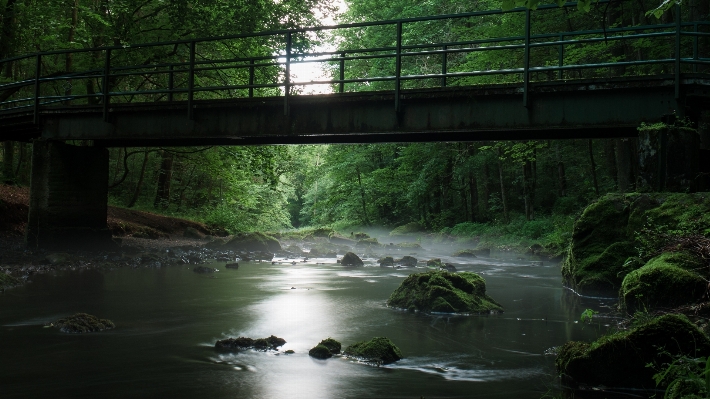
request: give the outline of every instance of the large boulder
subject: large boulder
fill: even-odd
[[[364,341],[353,344],[346,348],[344,352],[344,355],[355,358],[359,360],[380,364],[385,364],[392,363],[399,360],[403,357],[401,352],[398,347],[393,344],[392,341],[385,337],[376,337],[368,341]]]
[[[364,264],[362,260],[355,254],[351,252],[347,252],[344,256],[341,261],[342,266],[363,266]]]
[[[409,267],[416,267],[418,260],[415,258],[411,256],[403,256],[403,258],[394,260],[394,262],[402,266]]]
[[[696,271],[704,268],[703,261],[687,252],[671,252],[662,254],[652,259],[642,267],[627,274],[623,281],[620,292],[624,305],[630,314],[634,311],[655,308],[671,308],[700,301],[707,290],[707,280]]]
[[[486,294],[485,280],[477,274],[469,272],[453,273],[446,271],[431,271],[409,275],[391,295],[387,302],[388,306],[404,309],[428,312],[457,313],[480,313],[503,312],[503,307]]]
[[[710,230],[710,196],[706,193],[685,194],[681,193],[652,193],[644,194],[633,193],[629,194],[608,194],[586,208],[575,223],[573,230],[571,243],[561,270],[565,284],[582,294],[599,294],[614,295],[619,290],[625,275],[644,264],[636,265],[628,260],[638,255],[638,248],[646,244],[639,237],[638,233],[651,222],[653,226],[672,226],[685,234],[696,234],[708,236]]]
[[[561,347],[555,362],[558,371],[570,385],[604,386],[608,388],[631,388],[651,390],[657,388],[653,376],[663,365],[671,362],[674,356],[684,355],[694,358],[710,355],[710,339],[683,315],[667,314],[627,331],[622,331],[602,338],[591,344],[571,341]]]
[[[234,250],[260,251],[267,252],[276,252],[282,249],[279,241],[272,237],[259,232],[252,232],[250,233],[239,233],[233,236],[223,247],[223,249]]]
[[[335,354],[339,354],[341,350],[341,343],[331,338],[328,338],[323,340],[317,345],[309,350],[309,356],[319,359],[326,359],[331,357]]]

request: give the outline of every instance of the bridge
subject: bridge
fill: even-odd
[[[675,6],[673,22],[568,31],[546,31],[565,8],[545,4],[537,9],[496,10],[385,21],[348,24],[166,42],[44,52],[0,60],[0,69],[11,63],[15,79],[0,85],[0,140],[33,141],[32,189],[28,243],[37,246],[66,245],[68,240],[105,238],[107,146],[165,146],[505,140],[636,136],[636,129],[642,122],[656,122],[669,115],[696,117],[710,106],[709,21],[683,20],[681,6]],[[503,24],[521,27],[516,36],[491,37],[468,33],[471,26]],[[292,71],[305,63],[325,71],[323,79],[301,80]],[[68,146],[62,142],[82,139],[93,146]],[[71,58],[75,70],[65,70],[63,60]],[[363,31],[376,39],[363,40]],[[420,37],[423,28],[433,34]],[[635,47],[638,51],[614,50]]]

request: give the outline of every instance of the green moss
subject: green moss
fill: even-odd
[[[58,320],[52,324],[55,327],[59,328],[61,332],[70,333],[77,333],[96,332],[114,328],[115,326],[111,320],[105,319],[100,319],[92,315],[84,313],[78,313],[71,316]]]
[[[331,338],[328,338],[323,340],[317,345],[322,345],[326,347],[332,354],[336,354],[340,353],[341,349],[341,343],[336,340]]]
[[[396,244],[396,247],[404,249],[423,249],[421,245],[417,243],[407,242],[401,242],[403,243]]]
[[[326,346],[319,344],[318,345],[314,347],[309,350],[309,356],[319,359],[326,359],[332,357],[333,355],[329,349]]]
[[[702,261],[686,253],[665,253],[652,259],[639,269],[628,274],[623,281],[621,289],[621,296],[627,311],[632,312],[638,309],[642,310],[660,307],[665,308],[670,308],[692,303],[699,301],[705,293],[707,288],[707,283],[705,279],[693,270],[702,266]]]
[[[387,337],[376,337],[368,341],[363,341],[354,344],[345,349],[344,354],[347,356],[354,357],[365,361],[386,364],[394,362],[401,359],[403,357],[401,351]]]
[[[672,356],[683,355],[694,357],[710,355],[710,339],[683,315],[668,314],[649,321],[629,331],[623,331],[603,337],[590,344],[569,342],[561,348],[555,362],[558,371],[571,383],[597,386],[650,389],[657,388],[653,379],[654,367],[647,367],[648,364],[659,366],[670,361]]]
[[[391,295],[387,302],[388,306],[404,309],[415,309],[427,312],[464,313],[488,313],[492,311],[503,311],[502,307],[486,294],[485,280],[477,274],[468,272],[452,273],[445,271],[429,271],[429,272],[413,274],[406,278],[401,284]]]
[[[427,266],[430,267],[440,268],[443,267],[444,264],[442,262],[440,258],[435,258],[427,261]]]

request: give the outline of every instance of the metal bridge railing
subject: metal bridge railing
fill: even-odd
[[[520,85],[523,105],[528,106],[531,83],[539,81],[562,81],[583,77],[665,76],[674,79],[676,99],[680,96],[682,72],[710,71],[709,54],[700,54],[700,40],[710,40],[710,33],[701,31],[703,27],[710,27],[709,21],[682,21],[680,6],[676,6],[674,23],[629,26],[575,31],[535,32],[536,26],[534,16],[561,11],[556,5],[544,5],[533,11],[527,9],[495,10],[377,22],[359,23],[125,46],[49,51],[0,60],[0,69],[7,63],[13,63],[19,76],[15,82],[0,84],[0,113],[31,109],[37,124],[42,109],[69,105],[93,105],[102,107],[104,120],[109,120],[110,108],[113,103],[185,102],[188,118],[193,118],[194,100],[283,96],[285,114],[289,113],[289,98],[297,93],[298,87],[327,84],[332,92],[342,93],[347,90],[381,89],[386,84],[394,94],[396,111],[400,109],[400,92],[406,84],[412,87],[440,87],[486,83],[515,83]],[[643,40],[656,42],[652,47],[667,49],[645,57],[621,58],[604,55],[588,60],[571,57],[569,53],[611,43],[638,43]],[[511,24],[523,22],[520,35],[505,37],[467,37],[465,27],[475,23],[502,23],[504,16]],[[332,76],[329,80],[295,81],[291,70],[295,64],[320,64]],[[407,29],[419,23],[441,24],[438,30],[442,39],[418,43]],[[379,30],[382,38],[377,44],[363,47],[357,46],[357,30]],[[480,56],[495,52],[509,55],[500,58],[511,64],[480,68]],[[58,71],[61,57],[73,57],[74,64],[83,66],[80,72]],[[325,49],[313,43],[341,38],[335,49]]]

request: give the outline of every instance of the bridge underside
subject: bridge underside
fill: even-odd
[[[352,93],[297,96],[290,96],[286,115],[284,97],[194,101],[192,119],[188,119],[186,103],[115,104],[110,107],[108,122],[104,120],[101,106],[71,106],[44,108],[40,114],[40,124],[26,124],[29,115],[0,115],[0,123],[5,125],[4,139],[94,140],[100,146],[170,146],[394,142],[467,141],[633,137],[640,122],[658,122],[665,115],[684,115],[708,107],[710,81],[685,80],[681,100],[676,101],[673,80],[659,79],[653,81],[588,81],[534,85],[525,108],[520,85],[499,85],[488,87],[462,87],[403,91],[400,98],[400,110],[396,112],[393,92]],[[14,127],[2,122],[11,118],[18,120]]]

